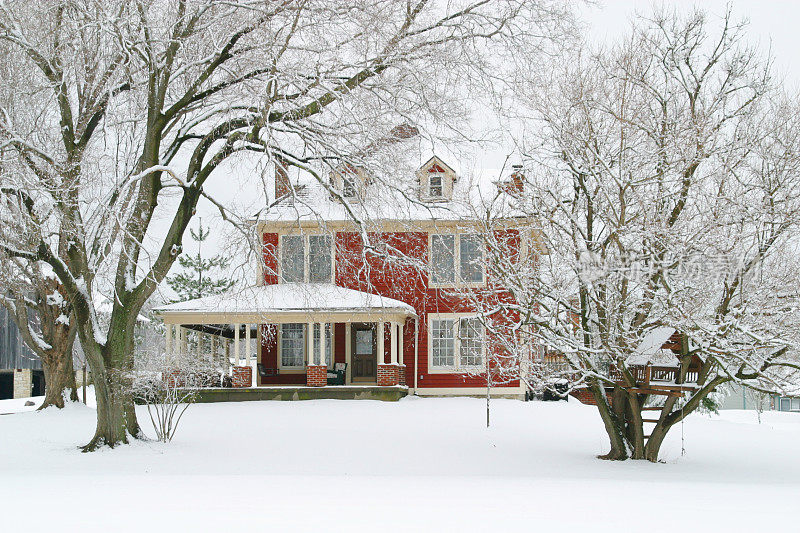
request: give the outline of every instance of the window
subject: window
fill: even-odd
[[[484,280],[484,273],[483,244],[480,236],[475,234],[460,234],[458,235],[431,235],[430,248],[431,266],[430,283],[436,285],[446,285],[459,283],[468,284],[482,284]],[[458,258],[458,264],[456,268],[456,258]]]
[[[300,368],[304,366],[305,362],[305,324],[286,323],[281,325],[281,367],[285,368],[290,367]]]
[[[475,317],[463,318],[459,320],[459,344],[460,366],[477,366],[482,364],[483,346],[483,327],[479,319]]]
[[[429,176],[429,196],[438,198],[443,196],[443,174],[433,174]]]
[[[304,237],[299,235],[295,236],[287,236],[282,236],[281,263],[281,273],[285,282],[304,282]]]
[[[430,366],[432,372],[454,372],[463,371],[482,366],[484,359],[484,329],[480,319],[474,316],[448,315],[431,315],[429,333]]]
[[[281,239],[281,259],[280,263],[281,277],[284,282],[330,283],[332,279],[332,238],[328,235],[283,235]]]
[[[461,235],[459,248],[460,252],[460,272],[461,280],[468,283],[479,283],[483,281],[483,260],[482,245],[480,236],[472,234],[473,235]]]
[[[346,198],[355,198],[357,195],[357,188],[355,180],[358,179],[351,175],[343,175],[342,177],[343,181],[342,196]]]
[[[332,266],[331,263],[331,237],[324,235],[309,235],[309,282],[314,283],[330,282]]]
[[[431,281],[436,284],[449,283],[453,283],[455,274],[454,263],[455,235],[432,235],[431,240]]]
[[[455,356],[455,349],[454,320],[432,320],[431,325],[431,352],[432,356],[431,361],[432,366],[441,367],[450,367],[454,366]]]
[[[320,348],[321,325],[325,331],[325,340],[324,349],[326,365],[330,368],[332,365],[332,357],[331,328],[330,324],[314,324],[314,360],[317,361]]]

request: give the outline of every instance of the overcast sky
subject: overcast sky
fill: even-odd
[[[771,49],[776,73],[784,78],[790,88],[800,88],[800,66],[796,65],[800,44],[800,31],[797,26],[800,19],[800,0],[705,0],[701,2],[690,0],[672,0],[663,4],[683,10],[689,10],[699,5],[713,16],[722,16],[729,3],[736,19],[747,18],[750,24],[748,31],[750,38],[764,50]],[[650,12],[653,6],[662,3],[649,0],[603,0],[581,10],[582,18],[589,28],[589,39],[601,42],[612,40],[626,33],[631,17],[638,11],[644,13]],[[222,176],[213,177],[208,184],[209,192],[215,197],[227,203],[237,203],[240,211],[255,212],[264,202],[260,178],[253,169],[240,165],[235,171]],[[218,218],[217,210],[207,201],[201,200],[198,211],[204,222],[212,225],[214,242],[204,246],[204,254],[227,248],[223,237],[229,228]],[[491,150],[483,153],[480,158],[486,168],[500,168],[507,154],[501,150]],[[187,236],[184,242],[186,251],[195,252],[196,246]],[[235,255],[237,250],[225,250]]]
[[[723,16],[727,5],[731,6],[735,19],[745,18],[749,20],[748,35],[765,50],[771,49],[776,71],[786,76],[786,82],[792,87],[800,87],[800,68],[797,64],[800,50],[800,31],[798,27],[800,20],[800,0],[704,0],[700,2],[692,0],[673,0],[665,2],[654,2],[650,0],[598,0],[596,5],[582,10],[584,20],[591,25],[591,36],[597,40],[613,39],[625,31],[631,16],[638,11],[644,13],[651,11],[654,5],[676,6],[680,10],[689,10],[698,5],[711,15]]]

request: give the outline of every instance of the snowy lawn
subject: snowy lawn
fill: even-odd
[[[196,405],[189,410],[172,444],[149,442],[83,455],[75,447],[91,438],[95,411],[80,404],[63,411],[25,412],[0,416],[0,521],[3,531],[241,531],[245,530],[362,531],[379,524],[382,531],[543,531],[552,527],[559,531],[588,530],[696,531],[707,525],[710,531],[795,531],[800,520],[800,414],[766,413],[760,425],[753,412],[729,411],[718,417],[692,416],[685,424],[686,456],[680,457],[680,429],[665,443],[665,465],[630,461],[612,464],[593,458],[607,447],[595,409],[572,402],[546,403],[503,400],[493,401],[493,427],[486,430],[481,399],[407,399],[394,403],[355,401],[257,402]],[[0,412],[25,409],[19,400],[0,401]],[[139,413],[143,427],[152,433],[145,409]]]

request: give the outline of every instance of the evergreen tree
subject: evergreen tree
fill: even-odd
[[[202,246],[211,232],[208,227],[204,228],[200,219],[197,231],[190,228],[191,238],[198,243],[196,255],[183,254],[177,258],[183,271],[167,279],[167,283],[178,295],[178,301],[182,301],[204,297],[225,292],[233,285],[233,281],[226,279],[215,279],[211,274],[215,271],[226,269],[229,265],[230,259],[219,254],[209,258],[202,258]]]

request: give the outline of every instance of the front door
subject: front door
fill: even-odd
[[[374,325],[370,324],[352,324],[352,381],[371,382],[376,381],[376,342]]]

